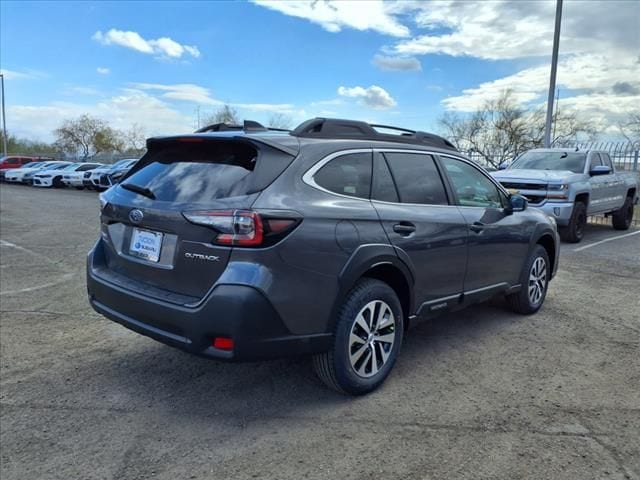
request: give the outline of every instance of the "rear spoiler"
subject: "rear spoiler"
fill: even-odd
[[[185,134],[185,135],[161,137],[151,137],[146,141],[147,150],[151,150],[152,147],[166,143],[190,143],[230,141],[236,141],[250,144],[255,147],[260,147],[257,144],[265,145],[285,153],[294,157],[298,155],[299,149],[262,137],[258,137],[242,135],[224,135],[202,134]]]

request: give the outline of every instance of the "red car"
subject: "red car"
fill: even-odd
[[[50,157],[34,156],[14,156],[5,156],[0,159],[0,181],[4,181],[5,175],[5,170],[16,168],[20,168],[27,164],[32,162],[45,161],[51,161],[56,159]]]

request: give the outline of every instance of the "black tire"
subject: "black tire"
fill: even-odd
[[[85,187],[83,186],[75,186],[75,189],[78,190],[84,190]]]
[[[52,181],[52,187],[55,188],[61,188],[65,187],[64,183],[62,181],[62,177],[58,176],[59,177],[54,177]]]
[[[583,239],[584,233],[584,229],[587,219],[587,208],[584,202],[575,202],[572,214],[569,223],[567,227],[560,228],[560,235],[563,241],[570,243],[578,243]]]
[[[380,386],[388,376],[396,361],[402,344],[404,329],[403,313],[400,302],[394,290],[385,283],[376,279],[362,278],[348,294],[337,316],[333,346],[329,351],[313,356],[314,370],[320,379],[329,387],[339,392],[354,395],[361,395],[371,392]],[[372,333],[366,343],[362,338],[361,346],[351,340],[352,329],[360,329],[356,324],[356,317],[373,302],[377,305],[385,305],[390,309],[395,325],[384,328],[384,337],[393,333],[393,343],[384,352],[387,356],[385,361],[380,349],[387,348],[385,343],[370,343],[377,333]],[[350,359],[352,356],[356,356],[358,351],[362,351],[360,367],[366,370],[366,364],[371,366],[367,376],[363,376],[357,372]],[[372,373],[374,360],[376,363],[377,373]],[[372,313],[371,317],[378,316]],[[382,361],[381,367],[378,360]]]
[[[633,219],[634,209],[633,200],[631,196],[627,196],[624,203],[622,207],[614,212],[612,216],[612,220],[613,228],[617,230],[628,230],[632,223]]]
[[[520,284],[523,286],[519,292],[506,296],[506,299],[511,309],[518,313],[526,315],[536,313],[542,306],[544,302],[548,288],[549,281],[551,273],[551,266],[546,249],[540,245],[536,245],[526,262],[520,277]],[[541,288],[540,296],[539,300],[533,301],[529,291],[533,283],[536,283],[540,288],[540,282],[532,282],[531,277],[534,264],[538,259],[542,259],[545,267],[544,284]]]

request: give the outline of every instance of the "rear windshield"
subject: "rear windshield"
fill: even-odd
[[[510,165],[508,169],[529,169],[546,170],[571,171],[575,173],[583,173],[585,164],[586,156],[584,153],[556,151],[558,152],[538,152],[530,151],[525,153]]]
[[[184,145],[166,147],[159,151],[150,151],[140,160],[142,167],[122,181],[123,184],[130,184],[149,189],[158,201],[199,203],[216,199],[237,196],[250,193],[251,185],[250,178],[256,164],[257,152],[254,148],[246,144],[229,142],[218,142],[208,145]]]

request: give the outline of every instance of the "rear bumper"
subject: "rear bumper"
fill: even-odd
[[[294,335],[287,329],[271,304],[260,291],[249,286],[221,284],[216,286],[197,306],[189,307],[159,300],[129,290],[110,281],[99,273],[105,269],[98,268],[104,260],[100,240],[87,257],[87,286],[90,305],[100,314],[132,330],[166,344],[194,354],[230,361],[251,361],[322,352],[328,350],[332,343],[332,334]],[[233,338],[234,346],[232,352],[212,347],[212,342],[215,337]]]

